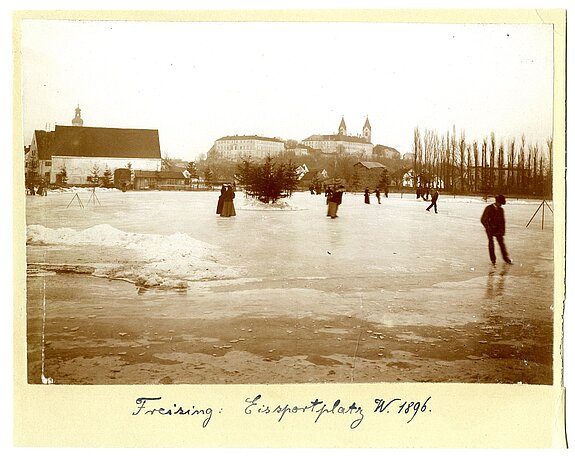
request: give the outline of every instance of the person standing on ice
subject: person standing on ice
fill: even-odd
[[[508,254],[504,241],[505,229],[505,218],[502,206],[506,204],[505,196],[500,194],[496,196],[495,203],[488,205],[485,209],[482,215],[481,220],[482,225],[484,226],[488,237],[488,247],[490,259],[494,266],[496,263],[496,258],[493,237],[497,239],[504,261],[509,264],[512,264],[512,261]]]
[[[366,204],[370,204],[370,195],[369,188],[366,187],[364,194],[364,203]]]
[[[325,190],[326,204],[329,205],[331,197],[332,197],[333,193],[333,191],[332,187],[328,185]]]
[[[220,216],[223,217],[227,217],[236,216],[234,204],[235,193],[233,187],[230,185],[226,185],[226,189],[223,195],[223,203],[222,210]]]
[[[435,213],[439,212],[437,210],[437,202],[439,195],[437,189],[434,189],[431,196],[431,203],[426,209],[428,212],[433,206]]]
[[[226,190],[227,189],[225,184],[223,184],[221,188],[221,192],[219,197],[218,198],[216,213],[217,214],[221,214],[223,206],[224,201],[224,197]]]
[[[381,193],[379,189],[380,188],[376,188],[375,192],[376,198],[378,202],[378,204],[381,204]]]
[[[328,206],[328,211],[327,216],[333,219],[339,216],[337,214],[339,206],[342,202],[342,198],[344,189],[344,185],[340,185],[337,189],[334,189],[331,193],[329,197]]]

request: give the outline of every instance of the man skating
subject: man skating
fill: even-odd
[[[505,195],[497,195],[494,203],[486,207],[482,215],[481,220],[482,225],[485,227],[488,238],[488,247],[490,259],[494,266],[496,263],[496,258],[493,237],[497,239],[504,261],[509,264],[513,264],[509,256],[504,242],[505,228],[505,220],[504,211],[502,207],[506,202]]]
[[[437,202],[439,195],[437,189],[434,189],[432,193],[431,202],[431,203],[426,209],[428,212],[433,206],[435,213],[439,212],[437,210]]]

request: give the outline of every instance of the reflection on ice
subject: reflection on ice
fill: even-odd
[[[486,298],[491,299],[498,297],[503,295],[505,290],[505,279],[508,273],[511,266],[505,263],[498,272],[494,266],[489,272],[487,276],[486,291]]]

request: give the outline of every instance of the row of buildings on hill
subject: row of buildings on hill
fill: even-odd
[[[158,130],[91,127],[85,126],[81,116],[81,110],[78,105],[70,126],[57,125],[53,131],[35,130],[30,145],[26,147],[26,180],[42,179],[51,184],[60,184],[64,182],[74,185],[81,185],[93,182],[94,174],[107,172],[114,174],[119,170],[130,170],[132,182],[136,174],[151,176],[163,171]],[[231,160],[237,160],[243,157],[257,159],[289,153],[299,156],[313,153],[354,155],[366,158],[374,156],[382,158],[400,158],[400,153],[391,147],[379,145],[374,146],[371,141],[372,129],[368,118],[366,118],[361,134],[349,136],[343,116],[336,134],[310,136],[298,143],[275,138],[252,135],[225,136],[216,140],[208,154]]]

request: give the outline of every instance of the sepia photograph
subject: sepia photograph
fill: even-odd
[[[556,19],[536,21],[398,20],[321,19],[312,14],[303,20],[251,19],[227,14],[189,18],[158,14],[142,21],[138,15],[23,15],[17,22],[21,115],[21,185],[16,187],[25,217],[24,295],[25,384],[45,386],[269,385],[522,385],[554,387],[561,385],[561,315],[564,293],[565,205],[562,121],[557,118],[558,51]],[[154,413],[162,398],[143,395],[129,410],[133,415]],[[264,399],[254,394],[245,399],[244,414],[262,410]],[[432,405],[422,396],[412,407],[411,419]],[[341,413],[355,414],[355,402]]]

